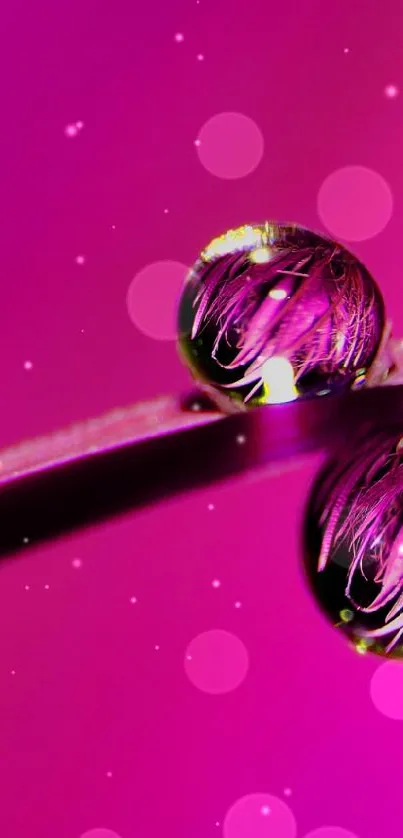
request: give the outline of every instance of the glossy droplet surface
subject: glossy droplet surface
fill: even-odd
[[[318,395],[362,384],[380,346],[385,324],[384,304],[381,293],[366,268],[342,246],[324,237],[298,226],[267,222],[261,225],[240,227],[214,239],[202,253],[186,281],[179,305],[178,324],[180,353],[195,377],[225,409],[242,409],[264,403],[277,403]]]
[[[335,627],[344,634],[360,654],[372,652],[393,657],[403,657],[403,448],[400,434],[372,434],[366,439],[362,438],[348,451],[340,452],[319,477],[313,490],[307,509],[304,536],[304,555],[307,577],[316,601]]]

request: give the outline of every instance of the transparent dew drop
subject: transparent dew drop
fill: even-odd
[[[385,310],[382,296],[372,277],[359,260],[343,247],[328,238],[297,226],[266,222],[259,225],[245,225],[215,238],[202,252],[186,280],[179,303],[178,316],[179,352],[195,378],[220,408],[230,412],[264,404],[277,404],[315,396],[323,397],[338,391],[366,385],[367,376],[380,350],[385,330]]]

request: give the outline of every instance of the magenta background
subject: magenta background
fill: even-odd
[[[383,93],[386,84],[402,85],[403,15],[401,0],[302,0],[291,2],[208,0],[173,0],[169,3],[17,2],[3,10],[1,38],[1,255],[0,374],[2,405],[2,445],[134,400],[184,388],[189,380],[171,343],[152,341],[137,332],[126,313],[126,292],[132,277],[147,263],[165,258],[190,263],[212,236],[239,223],[274,217],[320,228],[315,199],[323,179],[340,165],[359,164],[376,169],[390,182],[395,200],[394,216],[382,234],[353,248],[378,278],[398,332],[403,332],[400,244],[403,218],[402,97],[390,102]],[[215,838],[229,806],[242,795],[259,791],[281,796],[287,786],[300,838],[310,829],[331,823],[348,828],[362,838],[399,838],[402,833],[401,805],[403,726],[380,715],[370,700],[369,681],[378,661],[356,656],[317,612],[303,584],[299,567],[299,524],[308,485],[317,467],[314,460],[294,472],[216,487],[123,518],[45,546],[28,548],[24,557],[2,565],[0,592],[0,778],[0,833],[3,838],[76,838],[94,827],[107,827],[125,838]],[[256,120],[265,138],[265,157],[256,171],[242,181],[222,181],[205,172],[192,145],[201,125],[216,112],[238,110]],[[222,697],[196,691],[184,674],[184,650],[195,635],[213,627],[232,631],[244,641],[250,656],[249,676],[237,690]],[[84,121],[80,137],[69,141],[64,134],[66,123]],[[78,253],[87,255],[84,267],[74,264]],[[183,45],[173,42],[177,31],[185,33]],[[79,571],[70,564],[78,556],[83,562]]]

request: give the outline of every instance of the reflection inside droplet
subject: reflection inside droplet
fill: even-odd
[[[217,237],[204,249],[185,282],[180,302],[178,316],[179,350],[193,375],[219,405],[229,410],[243,409],[270,402],[277,403],[329,393],[366,383],[366,376],[380,347],[385,326],[384,302],[376,284],[364,266],[343,247],[329,239],[297,226],[267,222],[261,225],[246,225]],[[284,360],[281,380],[269,363],[280,358]]]
[[[305,560],[308,577],[314,596],[333,624],[345,633],[360,655],[369,652],[403,658],[403,452],[399,444],[400,435],[385,432],[371,435],[356,442],[349,451],[340,452],[319,477],[311,497],[307,511],[305,531]]]

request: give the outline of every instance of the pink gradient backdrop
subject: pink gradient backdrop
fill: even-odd
[[[260,0],[176,0],[166,3],[17,1],[3,10],[1,38],[1,190],[0,213],[2,303],[0,317],[1,441],[3,445],[121,404],[186,387],[188,378],[171,342],[148,338],[132,324],[125,301],[132,278],[150,263],[165,259],[187,265],[213,236],[236,224],[273,217],[323,229],[316,202],[326,177],[343,166],[365,166],[385,177],[394,198],[392,218],[379,235],[350,245],[378,278],[398,332],[403,333],[401,274],[403,95],[385,96],[388,84],[403,88],[403,12],[401,0],[301,0],[282,4]],[[300,568],[299,527],[307,490],[318,463],[314,458],[292,471],[214,487],[132,514],[44,546],[27,545],[25,556],[1,566],[0,605],[1,648],[0,659],[0,836],[8,838],[172,838],[291,838],[294,820],[275,798],[292,810],[299,838],[331,824],[339,828],[318,837],[401,838],[402,722],[379,713],[382,697],[377,660],[356,656],[319,615],[303,583]],[[202,166],[203,150],[194,144],[204,124],[217,113],[240,113],[255,121],[264,139],[264,156],[254,171],[242,179],[217,178]],[[192,663],[199,667],[198,679],[224,678],[237,689],[221,694],[205,693],[189,680]],[[227,663],[217,674],[211,655],[210,630],[236,636],[218,650]],[[344,223],[359,201],[345,194],[339,215]],[[250,808],[265,798],[268,810],[259,821]],[[65,136],[66,125],[84,123],[74,138]],[[403,695],[402,676],[388,680]],[[189,648],[203,655],[200,661],[188,660]]]

